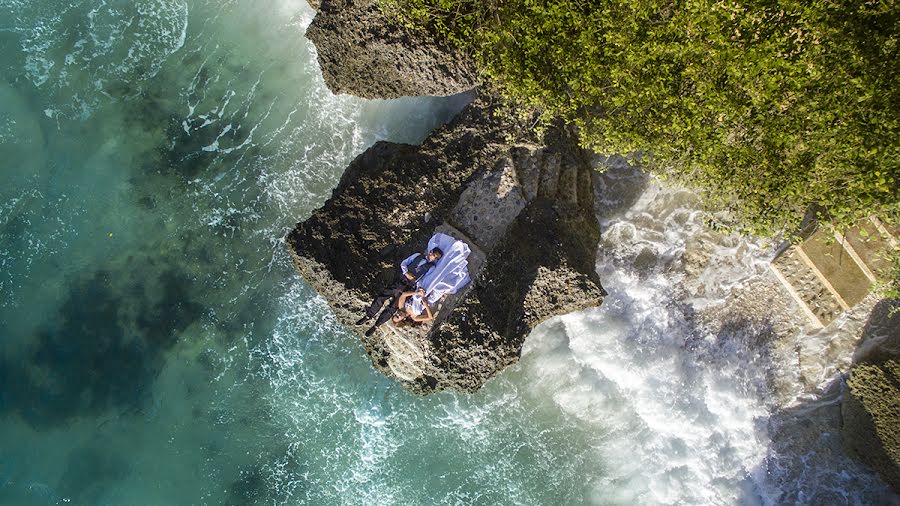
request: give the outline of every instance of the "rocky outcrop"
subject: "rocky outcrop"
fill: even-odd
[[[366,98],[394,98],[404,96],[447,96],[470,90],[477,85],[476,74],[468,58],[456,50],[420,33],[413,34],[389,22],[373,0],[322,0],[318,6],[318,12],[305,34],[316,46],[324,80],[331,91]]]
[[[855,358],[857,362],[852,368],[847,382],[848,389],[841,407],[843,420],[842,435],[843,443],[848,452],[875,470],[896,492],[900,492],[900,314],[890,314],[891,305],[886,301],[876,306],[864,332],[867,337],[859,349]]]
[[[287,240],[300,273],[331,305],[339,321],[357,331],[375,367],[419,394],[443,389],[474,390],[517,359],[524,340],[533,327],[554,316],[601,304],[604,293],[593,265],[600,230],[593,213],[592,170],[570,131],[557,126],[542,139],[507,140],[523,129],[498,119],[486,101],[479,99],[468,106],[453,122],[435,131],[421,146],[379,142],[352,161],[330,199],[290,233]],[[384,326],[370,338],[362,335],[367,326],[353,327],[374,294],[396,276],[398,262],[415,250],[421,251],[434,231],[443,231],[467,242],[473,252],[469,262],[473,282],[459,294],[440,303],[434,323],[411,327]]]

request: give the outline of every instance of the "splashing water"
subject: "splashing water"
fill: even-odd
[[[283,0],[261,7],[248,0],[0,2],[0,267],[0,386],[0,503],[7,504],[616,504],[708,504],[808,502],[839,490],[849,502],[869,500],[880,482],[840,459],[803,467],[795,463],[817,453],[793,413],[783,412],[772,400],[773,357],[765,353],[768,328],[751,314],[725,321],[707,317],[731,309],[731,296],[764,278],[769,252],[759,244],[708,232],[694,195],[666,188],[624,168],[607,172],[598,183],[603,234],[596,265],[610,295],[601,308],[552,320],[529,335],[520,361],[472,396],[448,392],[419,399],[373,371],[355,336],[337,324],[323,300],[296,276],[282,242],[285,232],[327,198],[347,163],[375,140],[416,143],[459,110],[469,97],[367,101],[328,93],[303,33],[313,14],[303,0]]]
[[[767,253],[747,243],[736,249],[733,238],[717,236],[705,230],[695,197],[685,190],[667,190],[628,169],[607,172],[601,195],[615,186],[614,196],[630,195],[631,203],[604,201],[603,238],[598,255],[598,268],[609,295],[600,309],[565,317],[530,336],[522,355],[538,395],[549,397],[561,411],[596,427],[598,436],[594,445],[609,473],[592,484],[591,499],[596,503],[721,504],[737,502],[752,485],[751,471],[763,460],[767,448],[765,390],[752,361],[754,351],[736,342],[722,342],[699,325],[694,315],[698,308],[717,302],[732,286],[758,274]],[[705,243],[705,268],[691,279],[686,250],[699,241]]]

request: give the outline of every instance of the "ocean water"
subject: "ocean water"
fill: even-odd
[[[420,399],[373,371],[356,337],[334,321],[326,305],[294,272],[281,239],[288,230],[326,200],[345,166],[376,140],[416,143],[462,108],[468,96],[372,101],[330,94],[322,81],[311,46],[302,35],[314,14],[304,0],[144,0],[0,1],[0,505],[335,504],[684,504],[869,503],[892,499],[877,478],[860,466],[833,455],[833,445],[818,444],[802,421],[811,408],[788,413],[772,400],[772,363],[758,345],[759,329],[744,321],[726,333],[697,323],[696,311],[723,304],[732,291],[765,276],[770,251],[754,242],[710,232],[691,192],[665,188],[630,168],[613,168],[598,189],[613,188],[597,207],[604,231],[596,263],[610,296],[601,308],[551,320],[528,337],[520,361],[473,395],[448,392]],[[685,252],[701,239],[708,246],[706,267],[693,275],[685,270]],[[833,408],[839,395],[831,390],[815,402]]]

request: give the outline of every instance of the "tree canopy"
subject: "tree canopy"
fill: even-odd
[[[425,30],[469,52],[488,82],[520,110],[537,111],[545,124],[559,117],[577,125],[584,146],[601,153],[640,153],[642,164],[661,175],[700,190],[712,208],[728,210],[730,229],[767,235],[796,229],[807,210],[816,209],[825,222],[841,227],[873,213],[890,222],[897,221],[900,153],[900,10],[894,0],[379,0],[385,10],[413,30]]]

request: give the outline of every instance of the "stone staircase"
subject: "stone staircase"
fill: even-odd
[[[831,234],[821,229],[817,230],[799,245],[792,245],[781,253],[770,265],[773,272],[804,311],[813,326],[824,327],[864,299],[876,281],[886,278],[890,266],[885,254],[898,248],[897,236],[900,231],[892,229],[874,217],[857,226],[842,233]]]

